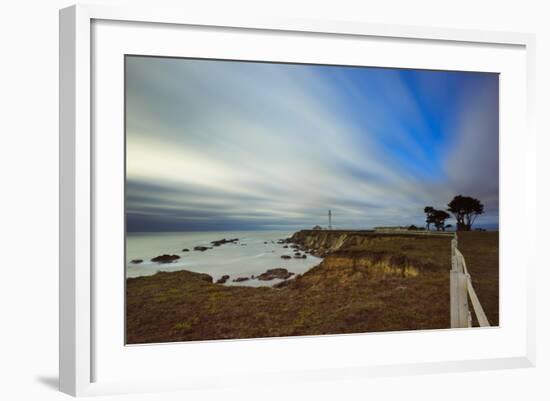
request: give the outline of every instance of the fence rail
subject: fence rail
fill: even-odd
[[[469,309],[468,296],[473,307],[478,322],[480,327],[485,327],[490,326],[489,322],[472,285],[471,277],[467,269],[465,258],[458,248],[458,239],[455,233],[451,243],[451,260],[450,283],[450,306],[451,328],[457,328],[472,327],[472,316]]]

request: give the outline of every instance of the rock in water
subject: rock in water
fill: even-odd
[[[275,279],[281,279],[285,280],[295,274],[293,273],[288,271],[287,269],[283,268],[273,268],[275,269],[270,269],[263,273],[258,276],[257,277],[258,280],[267,281]]]
[[[223,284],[227,282],[227,280],[231,277],[228,275],[223,275],[223,276],[215,282],[218,284]]]
[[[151,261],[159,263],[171,263],[176,260],[180,259],[181,258],[177,255],[171,255],[165,254],[163,255],[162,255],[152,258]]]
[[[233,282],[239,282],[248,281],[249,279],[249,277],[239,277],[235,279],[234,278]]]
[[[287,255],[281,255],[281,258],[284,259],[291,259],[291,256]]]
[[[239,241],[239,239],[238,238],[230,239],[229,240],[224,238],[224,239],[212,241],[211,242],[212,245],[217,247],[218,246],[225,244],[231,243],[235,243]]]
[[[139,264],[143,262],[143,260],[141,259],[134,259],[129,263],[135,264]]]

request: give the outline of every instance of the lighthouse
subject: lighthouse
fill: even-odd
[[[329,223],[328,226],[329,230],[332,230],[332,213],[330,209],[329,208],[328,215],[328,219]]]

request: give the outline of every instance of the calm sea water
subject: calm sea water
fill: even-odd
[[[282,280],[276,279],[270,281],[250,280],[238,283],[231,282],[234,278],[247,276],[258,275],[272,268],[283,267],[296,274],[301,274],[320,263],[322,259],[307,254],[307,259],[281,259],[281,255],[293,255],[293,250],[289,248],[283,248],[284,244],[276,244],[277,240],[289,237],[293,233],[285,232],[248,232],[188,232],[166,233],[128,233],[126,241],[127,245],[126,264],[126,277],[133,277],[151,275],[159,271],[170,271],[185,270],[210,274],[215,281],[225,274],[231,276],[225,285],[266,286],[271,286]],[[211,246],[210,242],[224,238],[228,239],[239,238],[238,244],[225,244],[202,252],[192,250],[196,246]],[[162,264],[152,262],[151,258],[164,254],[175,254],[181,257],[174,263]],[[142,259],[144,263],[138,264],[129,263],[134,259]],[[182,252],[183,248],[188,248],[190,252]]]

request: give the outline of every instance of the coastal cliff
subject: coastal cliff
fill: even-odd
[[[413,235],[401,233],[380,233],[369,230],[354,231],[352,230],[302,230],[293,234],[287,241],[298,245],[298,249],[305,251],[320,257],[324,257],[337,251],[362,251],[371,250],[387,244],[394,254],[397,250],[404,251],[408,251],[415,248],[419,244],[424,243],[428,240],[428,236],[424,235]],[[430,240],[436,240],[441,239],[448,242],[448,237],[429,236]]]
[[[356,272],[360,270],[371,277],[377,276],[396,275],[404,278],[417,276],[425,272],[443,271],[447,269],[448,261],[447,249],[450,243],[449,237],[439,237],[417,236],[402,234],[380,234],[372,231],[316,230],[301,230],[288,239],[299,250],[324,258],[320,265],[305,273],[303,277],[316,274],[320,270],[336,272],[334,277],[341,276],[348,268]],[[280,287],[293,284],[289,282],[280,284]],[[426,252],[427,247],[433,250],[431,254]]]
[[[297,244],[304,250],[321,257],[326,256],[328,253],[336,251],[340,249],[349,241],[353,238],[356,243],[358,239],[365,239],[365,234],[369,232],[354,231],[322,230],[302,230],[297,232],[290,238],[290,242]]]

